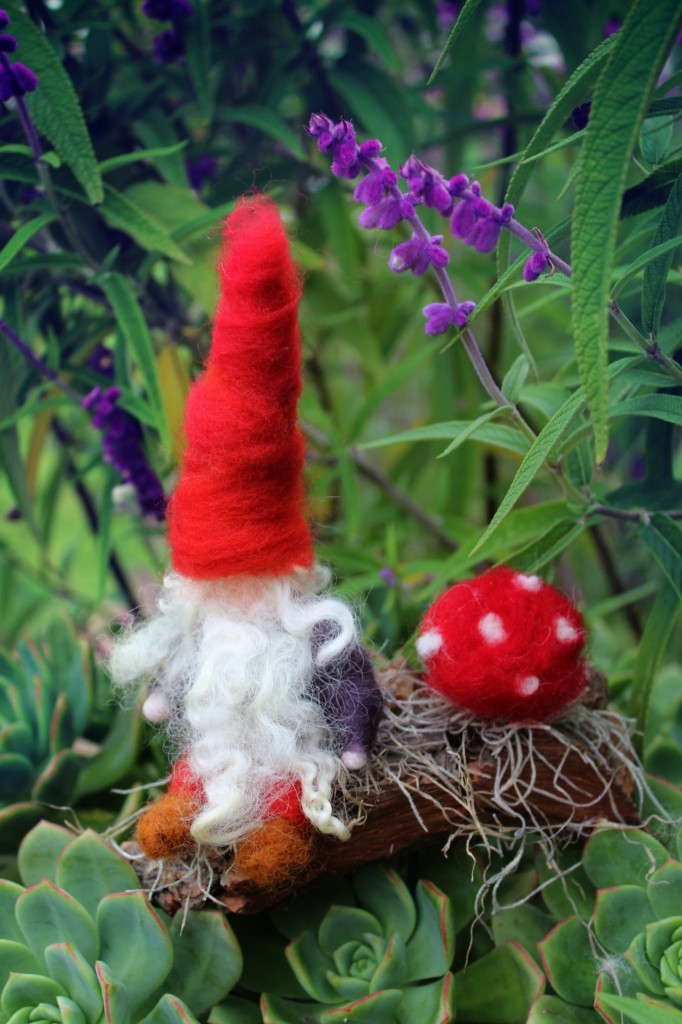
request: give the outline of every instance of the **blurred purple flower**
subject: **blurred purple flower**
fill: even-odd
[[[143,14],[147,17],[154,20],[172,20],[188,18],[193,12],[193,4],[188,0],[144,0],[142,7]]]
[[[550,257],[547,249],[541,249],[532,253],[526,261],[523,268],[523,276],[525,281],[532,282],[538,279],[550,266]]]
[[[604,26],[602,33],[604,38],[610,37],[621,29],[623,23],[617,18],[609,18]]]
[[[153,516],[160,521],[164,519],[166,500],[161,483],[148,462],[142,448],[142,430],[137,420],[117,405],[122,391],[116,387],[111,387],[104,391],[98,385],[81,402],[83,408],[91,412],[93,426],[104,432],[102,447],[104,459],[118,471],[123,481],[132,485],[135,490],[142,514]]]
[[[5,10],[0,9],[0,31],[4,30],[8,25],[10,21],[9,16]]]
[[[310,137],[317,138],[318,151],[333,154],[332,173],[338,177],[353,179],[357,177],[361,169],[360,157],[367,158],[377,156],[381,145],[374,140],[369,140],[362,152],[358,145],[352,123],[345,120],[335,123],[324,114],[313,114],[306,129]]]
[[[184,56],[184,40],[180,33],[174,28],[165,31],[154,37],[152,41],[152,49],[154,60],[161,65],[168,65],[176,63]]]
[[[588,101],[574,108],[571,116],[574,127],[579,131],[584,129],[587,125],[591,108],[591,101]]]
[[[439,173],[418,159],[415,155],[411,155],[405,164],[400,166],[401,177],[406,180],[410,193],[419,198],[427,208],[434,208],[443,216],[449,216],[453,208],[453,197],[446,182]]]
[[[17,47],[17,39],[13,36],[8,34],[0,33],[0,52],[7,53],[12,53],[16,51]]]
[[[388,588],[396,588],[399,584],[398,578],[394,570],[390,567],[386,566],[378,570],[378,575],[385,583]]]
[[[195,192],[199,192],[205,182],[210,180],[215,177],[217,170],[218,162],[215,157],[205,154],[195,160],[186,162],[185,169],[190,186]]]
[[[38,85],[38,79],[32,70],[22,63],[9,61],[7,54],[17,51],[17,39],[9,33],[1,33],[0,38],[0,101],[5,102],[13,97],[18,99],[31,92],[35,91]],[[10,19],[6,11],[0,9],[0,30],[4,29],[9,25]]]
[[[467,323],[471,314],[475,308],[475,303],[471,301],[466,301],[455,306],[445,303],[435,303],[429,304],[423,309],[423,313],[427,320],[425,330],[427,334],[434,336],[444,333],[454,326],[458,328],[464,327]]]
[[[423,275],[431,265],[437,268],[445,267],[449,262],[449,255],[442,245],[442,236],[436,235],[426,240],[413,235],[411,239],[400,244],[394,248],[388,262],[389,268],[395,272],[399,273],[410,270],[417,276]]]

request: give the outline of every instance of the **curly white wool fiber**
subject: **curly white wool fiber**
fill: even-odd
[[[350,609],[341,601],[318,592],[329,583],[327,571],[318,566],[311,572],[298,571],[282,577],[235,577],[209,582],[191,580],[170,572],[165,579],[157,615],[116,643],[109,665],[114,682],[124,689],[140,678],[161,688],[172,712],[167,729],[176,736],[193,769],[203,782],[207,800],[191,829],[197,841],[217,846],[232,845],[255,827],[265,817],[274,794],[297,779],[301,787],[301,807],[317,830],[344,839],[349,835],[346,825],[331,811],[332,787],[341,763],[332,751],[332,732],[310,688],[315,666],[323,665],[357,642],[357,629]],[[322,620],[339,628],[313,656],[312,631]]]

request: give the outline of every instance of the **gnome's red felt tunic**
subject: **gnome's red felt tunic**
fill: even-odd
[[[484,573],[477,578],[456,584],[437,599],[427,612],[420,628],[417,650],[426,666],[425,681],[460,708],[484,719],[501,718],[513,721],[540,721],[557,716],[580,695],[586,684],[586,668],[584,660],[585,629],[582,616],[568,599],[538,576],[519,573],[504,566]]]

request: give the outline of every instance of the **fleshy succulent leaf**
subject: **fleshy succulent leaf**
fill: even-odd
[[[510,942],[496,948],[456,974],[454,979],[457,1020],[479,1022],[485,1021],[491,1024],[515,1024],[519,1021],[525,1021],[532,1004],[544,992],[545,978],[528,954],[517,944]]]
[[[103,1006],[97,977],[93,968],[85,960],[75,947],[69,943],[59,943],[48,947],[45,951],[45,960],[50,976],[61,985],[65,992],[82,1010],[87,1024],[96,1024],[102,1014]]]
[[[59,693],[54,705],[49,731],[49,749],[52,754],[56,754],[63,748],[69,746],[73,739],[74,734],[73,717],[67,699],[63,693]]]
[[[45,809],[40,805],[30,802],[19,802],[0,809],[0,852],[15,852],[22,838],[32,828],[45,816]]]
[[[25,836],[19,848],[18,861],[21,878],[27,887],[37,884],[44,878],[56,883],[57,879],[57,865],[60,854],[69,843],[73,841],[73,833],[60,826],[42,821]]]
[[[219,1005],[213,1008],[208,1019],[208,1024],[262,1024],[263,1017],[257,1004],[248,1001],[242,998],[230,996]]]
[[[299,1001],[266,993],[261,997],[260,1008],[263,1024],[312,1024],[319,1024],[326,1007],[322,1005]],[[229,1024],[223,1019],[219,1024]]]
[[[449,899],[432,883],[422,880],[416,886],[416,901],[418,917],[417,925],[407,946],[407,969],[405,981],[410,982],[436,978],[443,975],[449,968],[454,957],[455,929],[454,917]]]
[[[586,1006],[593,1006],[596,981],[596,969],[586,926],[577,916],[572,916],[558,924],[538,946],[548,979],[559,996],[571,1003]]]
[[[405,883],[393,869],[382,865],[371,865],[356,874],[353,884],[361,904],[368,911],[378,920],[383,929],[383,933],[386,938],[396,933],[400,934],[407,943],[418,920],[414,902]]]
[[[93,920],[74,898],[46,879],[25,891],[17,900],[16,909],[17,921],[27,943],[42,963],[46,947],[63,940],[67,936],[87,961],[95,961],[99,950],[99,940]]]
[[[54,1004],[58,996],[66,996],[65,992],[59,984],[49,977],[37,974],[28,974],[13,972],[4,986],[1,999],[2,1009],[8,1018],[27,1005],[34,1006],[39,1003],[43,1002]]]
[[[60,1024],[87,1024],[86,1018],[80,1007],[72,1000],[67,997],[59,996],[57,999],[57,1005],[60,1016]]]
[[[595,931],[598,939],[609,952],[619,954],[624,953],[636,935],[656,918],[650,905],[645,888],[634,885],[621,885],[598,891],[595,909]]]
[[[609,1023],[620,1024],[622,1014],[625,1019],[633,1024],[682,1024],[682,1013],[674,1008],[643,996],[636,999],[614,995],[601,995],[595,1004],[596,1008]]]
[[[321,1024],[387,1024],[395,1014],[402,999],[402,991],[386,989],[382,991],[371,994],[343,1006],[331,1008],[322,1013],[320,1018]]]
[[[366,932],[372,933],[380,936],[384,935],[382,927],[376,917],[367,911],[357,907],[348,907],[332,906],[324,917],[318,932],[318,939],[321,950],[329,957],[333,956],[334,950],[348,941],[357,940]]]
[[[31,731],[25,723],[19,721],[13,723],[0,731],[0,753],[15,753],[20,754],[30,759],[33,749],[33,739]]]
[[[25,944],[7,939],[0,939],[0,991],[3,989],[9,977],[10,973],[15,972],[26,974],[35,974],[40,972],[41,967],[36,957]]]
[[[646,949],[646,934],[642,931],[634,939],[626,953],[626,958],[635,973],[646,990],[661,996],[665,995],[664,987],[661,983],[659,971],[652,964],[649,960]]]
[[[86,830],[68,843],[62,853],[57,864],[56,877],[57,885],[69,892],[94,916],[101,898],[109,894],[139,889],[139,881],[132,867],[100,837],[90,830]]]
[[[24,888],[16,883],[3,879],[0,882],[0,936],[5,939],[24,943],[24,937],[16,921],[16,903],[19,897],[24,892]]]
[[[647,894],[655,916],[663,918],[682,914],[682,865],[677,861],[670,859],[651,875],[647,883]]]
[[[645,947],[647,956],[650,962],[657,966],[667,948],[674,940],[674,933],[682,927],[682,917],[673,917],[660,920],[650,923],[645,931]]]
[[[518,907],[511,908],[494,915],[492,922],[492,928],[495,945],[499,946],[508,941],[515,941],[525,949],[538,965],[542,966],[537,944],[550,932],[553,924],[551,917],[529,903]]]
[[[41,773],[37,776],[32,787],[31,796],[36,802],[53,803],[69,803],[72,799],[81,765],[81,758],[70,749],[63,749],[56,754]]]
[[[370,987],[370,992],[375,992],[380,990],[400,987],[405,983],[407,970],[407,958],[405,942],[401,934],[395,932],[389,940],[384,955],[371,980]]]
[[[97,909],[96,922],[101,942],[100,957],[117,979],[125,985],[131,1004],[131,1008],[135,1008],[156,991],[169,973],[173,958],[172,943],[161,921],[150,905],[144,893],[139,891],[131,893],[118,893],[107,895],[101,900]],[[140,951],[144,951],[144,969],[140,969]]]
[[[287,959],[299,983],[310,997],[321,1003],[333,1003],[338,1001],[338,994],[327,978],[327,972],[333,972],[333,963],[320,949],[317,941],[311,932],[305,932],[286,947],[285,951]]]
[[[454,977],[449,972],[435,982],[404,988],[403,997],[395,1017],[399,1024],[413,1024],[417,1021],[421,1024],[449,1024],[454,1019],[455,1009],[455,994]]]
[[[182,915],[177,915],[173,920],[169,930],[174,954],[173,965],[166,979],[164,987],[189,1006],[192,1012],[198,1015],[221,1001],[231,990],[240,978],[243,964],[241,950],[234,934],[223,914],[218,911],[190,912],[183,921]]]
[[[139,1024],[198,1024],[197,1019],[186,1004],[174,995],[166,992],[148,1015]]]
[[[368,980],[347,975],[335,974],[331,972],[327,972],[327,979],[337,993],[337,997],[343,1000],[357,1000],[369,994],[370,990],[370,985]]]
[[[5,802],[20,799],[29,793],[34,771],[31,761],[23,755],[15,753],[0,754],[0,801]]]
[[[105,1017],[107,1024],[131,1024],[132,1015],[130,997],[125,987],[105,962],[97,962],[96,967],[96,972],[100,985]]]
[[[583,867],[597,889],[605,889],[626,884],[643,885],[648,876],[658,867],[665,863],[669,856],[664,846],[651,836],[644,832],[631,829],[613,829],[605,828],[597,831],[586,843],[583,855]]]
[[[583,1008],[564,1002],[555,996],[549,995],[543,995],[534,1002],[527,1019],[526,1024],[574,1024],[598,1024],[600,1018],[593,1010]]]

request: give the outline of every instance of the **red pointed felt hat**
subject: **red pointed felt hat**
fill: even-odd
[[[312,542],[306,517],[303,481],[304,441],[297,421],[297,404],[301,387],[301,354],[297,312],[302,278],[291,256],[288,240],[275,203],[264,196],[243,198],[225,221],[223,243],[218,265],[221,293],[216,312],[210,353],[203,373],[190,389],[185,414],[186,445],[179,482],[170,503],[168,519],[173,568],[183,575],[202,580],[242,574],[280,575],[313,562]]]

